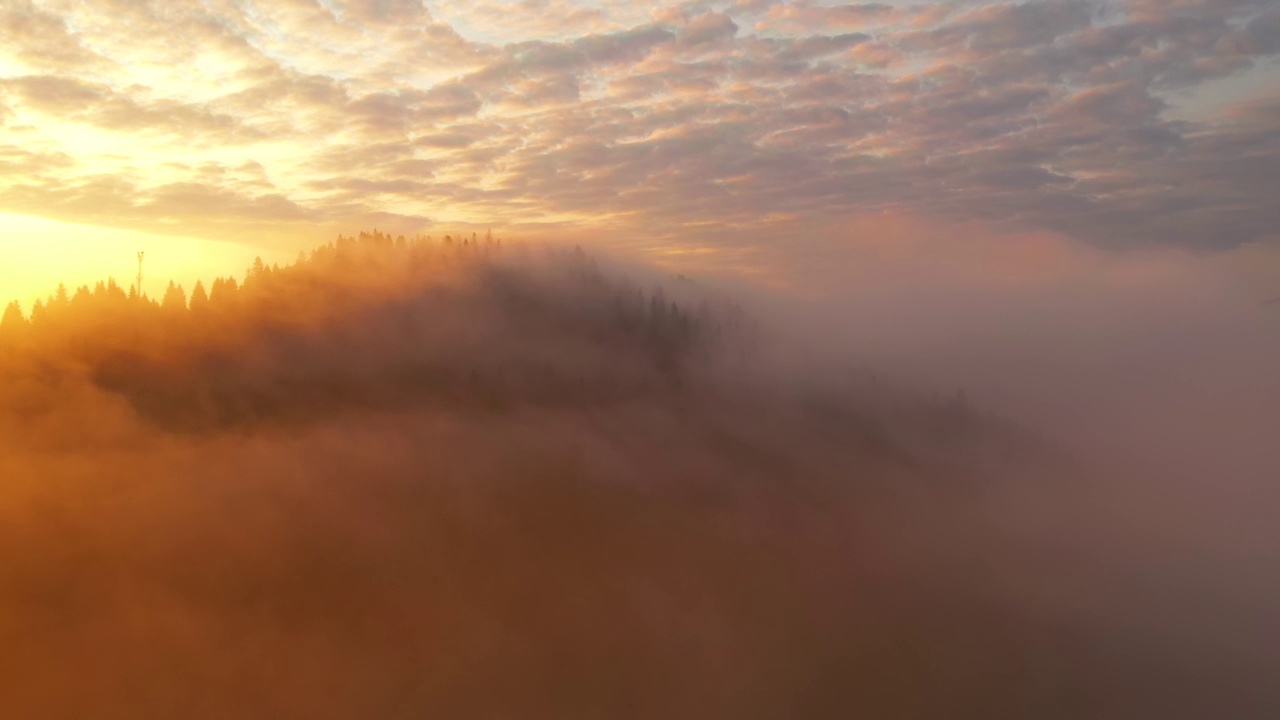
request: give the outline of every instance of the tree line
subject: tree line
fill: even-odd
[[[187,290],[172,281],[157,299],[107,280],[69,292],[63,285],[25,316],[17,303],[9,305],[0,324],[0,364],[37,374],[33,361],[82,367],[99,387],[128,397],[141,411],[163,421],[218,425],[304,409],[318,414],[317,405],[382,405],[411,399],[500,406],[516,403],[597,403],[683,385],[693,367],[706,363],[731,337],[746,336],[749,323],[741,309],[674,285],[646,290],[623,274],[606,272],[580,248],[552,249],[500,241],[492,236],[395,237],[376,231],[333,240],[281,267],[257,259],[242,277],[220,277]]]
[[[290,266],[268,265],[259,256],[239,279],[233,276],[215,278],[208,286],[199,280],[190,291],[171,280],[159,298],[140,293],[133,284],[126,290],[113,277],[72,291],[62,284],[46,298],[36,301],[27,315],[18,301],[9,303],[0,319],[0,343],[7,346],[54,344],[70,335],[102,335],[125,328],[136,341],[139,335],[178,334],[174,320],[208,322],[234,320],[306,319],[309,310],[320,317],[340,306],[412,293],[435,283],[443,277],[519,281],[509,265],[500,268],[494,261],[502,257],[528,260],[530,249],[521,244],[506,248],[490,232],[483,237],[446,235],[438,241],[427,235],[394,237],[376,230],[334,240],[299,256]],[[705,302],[694,311],[666,298],[662,287],[647,293],[626,279],[606,278],[580,248],[555,252],[568,286],[593,291],[592,296],[576,298],[612,310],[615,325],[629,331],[646,328],[660,339],[683,345],[699,332],[746,322],[740,310],[731,307],[730,316],[716,321]],[[498,295],[510,297],[510,288],[496,288]],[[577,309],[595,311],[601,307]]]
[[[144,293],[140,295],[136,285],[130,285],[127,291],[113,278],[100,281],[94,286],[84,285],[72,292],[62,283],[46,298],[34,301],[28,316],[18,301],[9,302],[0,319],[0,333],[11,339],[22,331],[101,318],[95,317],[129,310],[134,316],[153,317],[171,316],[185,311],[197,316],[214,308],[231,308],[238,300],[280,289],[273,286],[305,274],[314,276],[320,271],[334,271],[340,263],[354,260],[369,261],[381,250],[384,260],[392,260],[391,254],[411,255],[418,260],[424,259],[434,245],[431,236],[417,236],[411,239],[402,235],[395,238],[375,230],[371,233],[363,232],[353,237],[342,236],[312,251],[300,254],[296,262],[289,266],[268,265],[258,256],[239,281],[235,276],[217,277],[207,288],[203,281],[197,281],[189,294],[182,285],[171,281],[158,298]],[[490,234],[482,240],[473,233],[470,240],[446,235],[440,243],[440,249],[456,249],[464,253],[485,244],[485,253],[502,244]]]

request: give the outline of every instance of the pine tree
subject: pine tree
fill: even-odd
[[[202,314],[208,311],[210,303],[210,297],[201,281],[197,281],[190,296],[189,308],[193,314]]]
[[[181,286],[170,281],[161,305],[162,309],[171,313],[175,313],[187,310],[186,296]]]
[[[54,295],[50,299],[48,303],[48,309],[52,312],[60,312],[66,310],[70,303],[70,297],[65,284],[60,283]]]
[[[246,277],[245,286],[253,285],[266,277],[269,271],[262,258],[259,256],[254,259],[253,264]]]
[[[94,298],[93,293],[87,285],[80,287],[76,292],[70,301],[70,305],[80,311],[82,311],[92,304]]]
[[[210,306],[214,308],[224,308],[229,306],[235,301],[238,288],[236,281],[233,277],[228,278],[217,278],[213,283],[210,290],[209,297]]]
[[[28,326],[28,321],[24,316],[21,309],[20,303],[15,301],[9,304],[0,320],[0,337],[8,339],[16,336],[23,332]]]

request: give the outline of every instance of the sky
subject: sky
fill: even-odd
[[[618,0],[5,0],[0,11],[0,279],[7,296],[30,298],[57,283],[134,276],[135,251],[146,245],[156,278],[236,273],[256,254],[279,261],[342,233],[375,228],[405,234],[494,229],[507,236],[600,242],[670,265],[737,274],[779,287],[804,290],[818,276],[839,285],[837,269],[899,240],[945,263],[976,262],[987,277],[1042,272],[1046,252],[1070,245],[1074,266],[1098,253],[1154,252],[1242,258],[1280,294],[1280,63],[1280,3],[1273,0],[1069,0],[846,3],[817,0],[708,0],[637,2]],[[976,238],[1013,238],[997,261]]]

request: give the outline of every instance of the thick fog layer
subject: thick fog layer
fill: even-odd
[[[840,269],[838,282],[810,283],[809,301],[772,301],[775,320],[800,345],[843,364],[854,358],[906,387],[962,388],[981,405],[1011,416],[1050,438],[1077,463],[1073,502],[1039,482],[1038,472],[1021,472],[989,498],[985,520],[1010,532],[1004,542],[1050,553],[1030,562],[1023,578],[1047,603],[1085,613],[1115,638],[1132,631],[1145,637],[1125,664],[1172,667],[1181,659],[1196,657],[1177,682],[1193,685],[1220,671],[1224,692],[1215,711],[1193,704],[1169,711],[1176,716],[1261,712],[1247,701],[1266,696],[1265,668],[1280,656],[1280,628],[1271,609],[1280,605],[1280,582],[1271,569],[1280,563],[1280,541],[1273,510],[1280,501],[1280,312],[1272,299],[1280,285],[1280,265],[1273,247],[1248,247],[1231,253],[1197,254],[1158,248],[1108,252],[1059,237],[960,233],[948,243],[941,229],[904,224],[872,227],[866,242],[852,242],[827,264]]]
[[[1236,384],[1204,381],[1208,369],[1267,365],[1243,343],[1255,325],[1165,324],[1146,343],[1086,342],[1099,327],[1128,332],[1150,315],[1115,316],[1122,299],[1103,296],[1079,335],[982,323],[1007,298],[1079,297],[1032,292],[905,299],[887,283],[802,308],[721,293],[697,282],[601,264],[579,251],[540,251],[483,240],[400,241],[378,235],[333,244],[287,268],[254,267],[246,279],[142,301],[109,284],[59,296],[30,313],[11,308],[0,330],[0,710],[21,718],[796,717],[1193,717],[1274,711],[1280,699],[1267,681],[1273,664],[1274,533],[1257,521],[1276,493],[1264,482],[1266,456],[1245,461],[1225,439],[1260,436],[1274,404],[1232,414],[1276,390],[1257,373]],[[1153,359],[1174,354],[1192,382],[1161,407],[1122,393],[1138,377],[1162,384]],[[1223,415],[1202,433],[1135,431],[1179,408]],[[1035,362],[1001,366],[1022,344],[1060,352],[1067,369],[1056,376]],[[920,321],[945,306],[956,314],[943,322]],[[1128,351],[1132,375],[1109,365]],[[1036,388],[1054,405],[1036,412]]]

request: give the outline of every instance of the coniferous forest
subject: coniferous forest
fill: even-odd
[[[267,423],[302,423],[346,412],[440,407],[493,412],[529,407],[601,407],[635,400],[712,394],[741,401],[758,394],[745,381],[763,368],[760,326],[740,306],[685,279],[644,287],[621,270],[609,273],[580,249],[535,248],[485,237],[395,238],[375,231],[326,243],[286,267],[255,261],[242,278],[220,277],[187,290],[170,282],[158,300],[110,279],[72,291],[62,286],[25,315],[19,303],[10,303],[0,324],[0,359],[12,380],[61,383],[73,375],[98,392],[124,399],[141,420],[170,431],[209,432]],[[870,374],[840,384],[857,389],[863,407],[830,396],[830,387],[794,388],[814,414],[850,419],[859,435],[885,440],[891,413],[900,431],[924,433],[929,441],[995,432],[1015,447],[1035,445],[1029,435],[992,417],[982,423],[962,393],[917,398],[895,397]],[[43,399],[57,404],[59,395],[28,385],[32,413]],[[872,402],[879,404],[880,418],[870,417]]]
[[[112,281],[54,294],[27,311],[10,304],[0,329],[0,697],[9,716],[51,718],[750,717],[1064,717],[1079,689],[1114,682],[1120,657],[1142,638],[1097,628],[1050,560],[1056,547],[1027,529],[1091,503],[1062,453],[957,392],[908,391],[864,370],[783,361],[776,335],[741,306],[691,280],[644,275],[581,252],[479,238],[395,238],[376,232],[336,239],[282,268],[257,262],[243,275],[141,297]],[[1041,499],[1007,512],[1010,490],[1035,485]],[[1145,708],[1147,675],[1115,694]],[[1018,523],[993,528],[992,512]]]
[[[140,297],[111,280],[70,292],[62,286],[46,301],[37,301],[27,318],[17,303],[10,304],[0,326],[0,347],[7,362],[70,365],[83,369],[97,387],[126,397],[143,416],[172,428],[212,429],[360,406],[424,403],[478,404],[497,408],[523,400],[544,404],[605,401],[664,387],[678,387],[697,359],[708,359],[729,335],[743,336],[743,312],[728,304],[713,309],[705,298],[697,307],[684,307],[656,291],[606,277],[580,249],[547,253],[520,246],[506,248],[492,238],[394,238],[375,231],[325,244],[288,267],[266,266],[259,258],[242,278],[216,278],[207,289],[201,281],[189,293],[171,282],[160,298]]]

